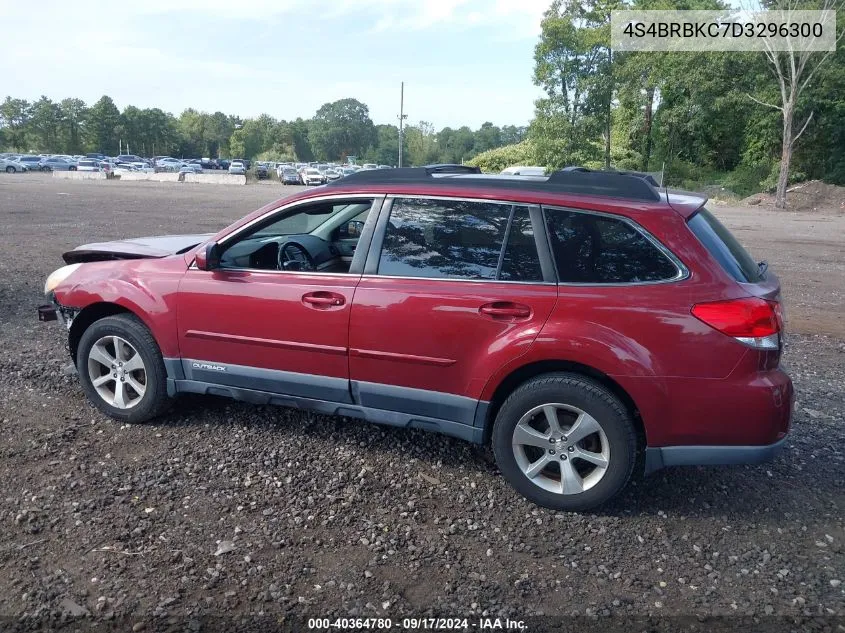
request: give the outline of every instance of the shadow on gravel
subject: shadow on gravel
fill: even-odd
[[[808,444],[817,443],[811,449],[821,452],[832,450],[830,445],[817,445],[818,434],[809,433],[805,425],[797,425],[783,454],[775,462],[755,466],[669,468],[646,477],[635,476],[621,495],[591,514],[616,517],[678,515],[689,517],[751,518],[762,523],[775,524],[795,516],[795,509],[824,511],[841,506],[845,498],[840,479],[823,471],[831,462],[823,459],[801,460],[808,452]],[[347,443],[374,453],[374,457],[418,459],[421,470],[441,465],[450,468],[464,467],[498,479],[503,491],[513,495],[505,503],[516,512],[530,511],[536,507],[513,492],[500,476],[490,448],[431,433],[372,424],[356,419],[327,416],[280,407],[248,405],[223,398],[187,395],[180,398],[171,412],[154,424],[173,427],[190,427],[205,423],[220,428],[245,427],[284,437],[301,437],[313,440]]]

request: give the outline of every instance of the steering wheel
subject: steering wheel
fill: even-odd
[[[278,270],[303,271],[316,271],[313,259],[306,249],[300,244],[296,242],[286,242],[280,246],[278,253],[278,259],[277,264]]]

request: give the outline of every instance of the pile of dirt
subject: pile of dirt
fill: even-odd
[[[845,211],[845,187],[825,183],[819,180],[814,180],[794,185],[787,189],[787,209],[793,211]],[[741,200],[741,204],[748,205],[756,205],[774,207],[775,199],[774,193],[758,193]]]

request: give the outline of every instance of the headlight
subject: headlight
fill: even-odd
[[[44,290],[45,294],[51,292],[61,283],[66,279],[82,264],[77,263],[64,266],[56,270],[49,275],[45,283]]]

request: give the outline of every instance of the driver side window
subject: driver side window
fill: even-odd
[[[374,199],[357,199],[307,202],[276,213],[270,213],[268,217],[223,245],[220,262],[221,268],[278,271],[301,271],[335,273],[348,272],[349,263],[342,258],[337,243],[342,231],[360,217],[366,218]],[[354,236],[344,235],[346,240]]]

